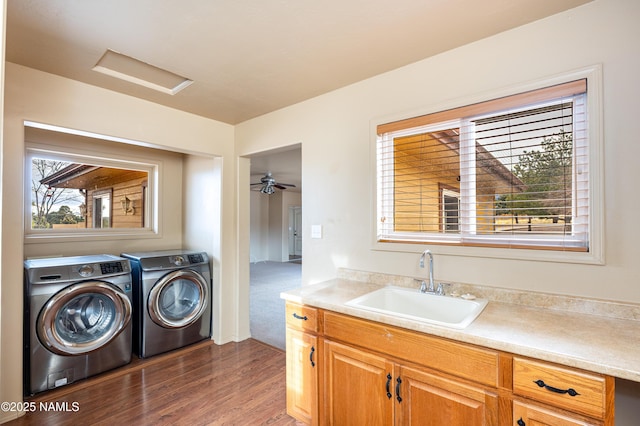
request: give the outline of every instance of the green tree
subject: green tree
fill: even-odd
[[[67,202],[73,202],[77,203],[82,202],[83,198],[77,190],[62,188],[49,187],[41,183],[41,180],[58,172],[70,163],[58,161],[35,158],[32,161],[32,228],[50,228],[51,224],[48,218],[54,207]]]
[[[49,213],[46,217],[48,223],[53,225],[54,224],[75,224],[82,220],[80,217],[75,215],[69,206],[64,205],[59,208],[58,212],[53,212]]]
[[[513,166],[513,172],[524,184],[520,192],[498,196],[496,200],[496,209],[501,213],[509,213],[515,216],[517,221],[518,216],[527,216],[530,230],[532,217],[549,217],[556,223],[560,217],[568,222],[571,217],[573,148],[572,133],[562,132],[551,137],[547,137],[542,140],[539,150],[524,151],[518,158],[518,162]]]

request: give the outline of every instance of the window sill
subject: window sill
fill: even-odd
[[[578,251],[560,250],[521,249],[493,247],[481,247],[456,245],[421,242],[422,243],[389,242],[373,241],[372,250],[379,251],[393,252],[420,253],[423,249],[437,247],[434,251],[440,254],[455,256],[489,258],[496,259],[517,260],[580,264],[605,265],[604,257],[601,253]]]
[[[88,229],[87,232],[79,232],[75,229],[73,233],[63,232],[31,232],[25,233],[24,240],[24,244],[39,244],[48,243],[100,241],[120,240],[141,239],[153,239],[162,238],[161,234],[150,229],[142,229],[138,230],[126,229],[120,229],[104,230],[97,232],[92,229]]]

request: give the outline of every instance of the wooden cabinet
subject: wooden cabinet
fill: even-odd
[[[325,341],[325,394],[324,425],[378,425],[463,426],[496,424],[498,400],[496,396],[479,387],[461,383],[423,370],[396,363],[382,356],[332,341]]]
[[[485,362],[493,363],[492,372],[487,376],[478,374],[480,381],[496,382],[498,359],[494,352],[442,340],[432,341],[430,337],[392,327],[376,324],[337,314],[326,312],[324,320],[324,385],[323,424],[332,425],[452,425],[497,425],[498,411],[498,398],[496,392],[484,386],[428,368],[428,366],[459,372],[461,376],[472,375],[467,364],[455,366],[460,351],[470,356],[477,349],[480,360],[479,371],[484,371]],[[442,362],[418,366],[405,359],[415,357],[415,350]],[[341,338],[344,342],[335,342],[333,338]],[[390,357],[390,352],[400,357]]]
[[[318,338],[316,334],[318,329],[318,309],[292,304],[287,304],[286,309],[287,314],[286,325],[286,387],[287,413],[298,420],[308,424],[317,424],[318,418],[318,371],[317,358]]]
[[[308,424],[347,425],[432,425],[533,426],[614,425],[614,378],[464,343],[320,309],[287,303],[287,408],[290,415]]]
[[[471,384],[465,383],[454,378],[446,378],[435,373],[409,367],[400,366],[397,376],[401,381],[395,394],[396,406],[396,425],[438,426],[442,425],[457,426],[490,425],[498,425],[498,398],[495,392],[485,388]]]
[[[330,425],[393,425],[393,400],[391,394],[394,376],[393,364],[383,357],[338,343],[326,340],[323,347],[325,352],[324,361],[324,397],[323,424]]]

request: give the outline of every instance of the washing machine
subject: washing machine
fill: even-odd
[[[133,326],[133,351],[141,358],[146,358],[195,343],[211,337],[211,275],[208,256],[205,252],[176,250],[131,253],[122,253],[121,256],[130,260],[132,272],[134,311]]]
[[[132,283],[130,262],[126,259],[111,255],[80,256],[33,259],[24,262],[24,394],[30,395],[68,384],[129,363],[132,357]]]

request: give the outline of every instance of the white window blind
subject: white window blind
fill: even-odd
[[[464,107],[378,126],[377,154],[378,200],[378,242],[430,242],[450,244],[585,251],[589,250],[589,168],[586,107],[586,79]]]

